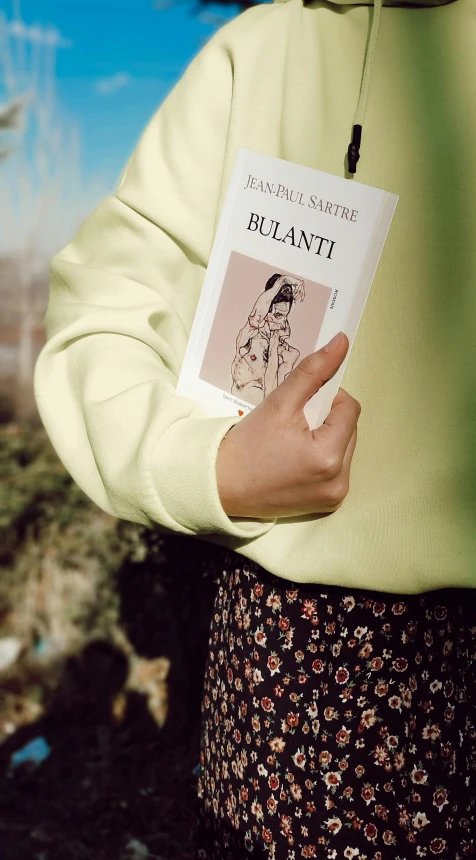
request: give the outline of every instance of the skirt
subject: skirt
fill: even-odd
[[[198,791],[200,810],[197,857],[206,860],[324,858],[328,860],[410,860],[423,857],[456,860],[475,856],[476,758],[475,681],[476,653],[476,590],[444,589],[410,596],[316,585],[302,585],[278,578],[232,554],[230,566],[219,575],[213,610],[201,708],[201,743]]]

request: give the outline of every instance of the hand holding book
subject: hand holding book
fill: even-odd
[[[361,409],[359,402],[340,388],[325,423],[315,430],[310,430],[304,414],[304,408],[309,399],[335,374],[345,358],[349,345],[348,338],[341,333],[324,347],[303,359],[279,385],[257,406],[228,432],[219,449],[216,466],[218,488],[222,505],[228,516],[259,518],[284,517],[333,512],[340,506],[348,491],[351,462],[357,439],[357,423]]]

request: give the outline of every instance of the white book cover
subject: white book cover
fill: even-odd
[[[285,378],[301,358],[325,345],[337,332],[344,331],[350,341],[347,356],[336,374],[309,400],[304,413],[312,430],[322,424],[328,415],[342,379],[398,199],[398,195],[256,151],[240,148],[237,154],[211,253],[175,394],[200,402],[209,416],[245,415]]]

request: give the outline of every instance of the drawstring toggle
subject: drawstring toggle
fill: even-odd
[[[357,167],[357,163],[360,158],[360,150],[362,130],[362,126],[358,124],[354,124],[352,132],[352,138],[348,148],[348,172],[351,174],[355,174]]]

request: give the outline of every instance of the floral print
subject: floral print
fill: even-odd
[[[250,856],[276,860],[323,858],[330,860],[451,860],[475,857],[475,780],[476,752],[475,687],[476,631],[475,592],[447,589],[416,595],[396,595],[368,591],[352,592],[340,587],[299,585],[277,578],[255,566],[225,570],[217,584],[202,702],[201,760],[198,787],[201,809],[198,857],[204,860],[230,860]]]

